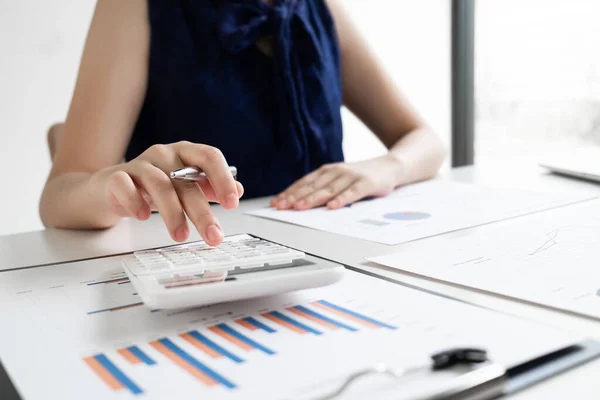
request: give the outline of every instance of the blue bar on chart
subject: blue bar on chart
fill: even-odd
[[[107,280],[93,282],[87,283],[87,286],[91,286],[103,284],[107,284],[118,283],[118,284],[123,283],[129,283],[129,278],[125,277],[118,277],[120,278],[116,278]]]
[[[154,365],[157,363],[156,362],[137,346],[131,346],[127,347],[127,349],[130,353],[142,362],[147,365]]]
[[[273,311],[268,313],[262,314],[262,316],[289,329],[298,333],[305,333],[309,332],[321,336],[322,332],[304,324],[293,319],[277,311]]]
[[[186,341],[202,351],[206,354],[213,358],[217,358],[224,357],[228,358],[236,363],[241,363],[245,361],[243,359],[230,352],[219,345],[202,334],[196,331],[190,331],[179,336]]]
[[[235,321],[235,322],[244,327],[252,331],[254,331],[260,329],[269,333],[273,333],[277,331],[276,330],[263,323],[252,317],[248,317],[240,319],[239,319]]]
[[[134,303],[121,306],[120,306],[109,308],[98,310],[87,312],[88,315],[91,315],[106,312],[111,312],[118,311],[130,308],[141,306],[145,303],[142,302],[137,302],[139,303]]]
[[[200,380],[208,386],[214,386],[219,384],[227,388],[232,389],[236,387],[236,385],[211,368],[199,361],[183,349],[167,338],[163,338],[149,344],[167,357],[177,365],[188,372],[192,375]]]
[[[361,314],[340,306],[334,304],[325,300],[321,300],[310,303],[315,306],[337,315],[358,323],[364,326],[371,328],[385,328],[393,330],[397,329],[396,327],[379,321]]]
[[[267,354],[272,355],[276,352],[268,348],[240,333],[227,325],[223,323],[207,328],[212,332],[240,348],[247,351],[257,349]]]
[[[331,329],[337,329],[342,328],[353,332],[358,330],[358,329],[328,317],[322,314],[312,310],[306,307],[298,305],[293,307],[287,308],[287,310],[298,315],[318,324],[327,327]]]
[[[113,390],[117,391],[126,388],[134,395],[138,395],[143,393],[143,390],[134,382],[128,377],[103,354],[96,354],[98,355],[84,358],[84,360],[88,365],[105,384]]]

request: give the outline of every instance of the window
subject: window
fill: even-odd
[[[504,163],[508,160],[535,163],[544,153],[564,151],[565,146],[600,145],[600,32],[597,26],[597,18],[600,13],[600,2],[593,0],[484,0],[476,3],[475,50],[476,164]]]

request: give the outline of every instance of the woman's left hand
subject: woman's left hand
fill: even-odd
[[[366,197],[384,196],[392,192],[401,182],[402,169],[399,161],[390,154],[374,159],[360,162],[327,164],[297,181],[273,199],[269,205],[282,210],[289,209],[304,210],[325,205],[331,209],[338,209],[355,202]]]

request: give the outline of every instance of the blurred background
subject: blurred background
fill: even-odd
[[[600,0],[478,0],[475,9],[475,98],[476,120],[475,160],[477,164],[501,165],[508,162],[536,162],[541,155],[584,145],[600,146],[600,36],[597,25],[597,18],[600,14]]]
[[[600,3],[596,0],[480,0],[475,7],[475,163],[501,169],[508,163],[535,163],[537,154],[546,149],[561,148],[566,143],[600,144],[600,40],[594,23],[600,13]],[[52,123],[65,120],[83,46],[95,4],[93,0],[14,1],[0,0],[0,52],[0,113],[1,129],[0,164],[5,208],[0,209],[0,235],[42,229],[38,214],[38,201],[50,164],[45,132]],[[355,20],[396,82],[449,147],[451,125],[450,64],[451,0],[343,0]],[[344,109],[345,140],[344,148],[347,159],[353,161],[380,155],[386,150],[361,123]],[[29,170],[25,177],[14,174],[23,166]],[[443,170],[449,168],[449,159]]]

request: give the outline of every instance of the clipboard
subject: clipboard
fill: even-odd
[[[529,387],[542,382],[596,358],[600,357],[600,342],[595,340],[587,340],[580,343],[566,347],[530,360],[518,365],[506,368],[501,365],[488,361],[475,363],[469,366],[463,365],[456,377],[452,378],[440,385],[432,392],[407,397],[403,395],[402,399],[421,400],[491,400],[514,394]],[[359,372],[347,377],[346,381],[334,391],[323,394],[305,397],[301,399],[320,400],[334,400],[343,399],[345,394],[350,394],[353,384],[361,378],[368,379],[368,375],[391,375],[390,379],[403,378],[408,374],[399,373],[396,377],[393,366],[380,365]],[[400,392],[404,384],[399,382],[393,389]],[[428,371],[423,371],[430,374],[446,368],[433,368]],[[425,375],[421,378],[431,378],[431,375]],[[386,399],[395,397],[385,397]]]
[[[463,373],[451,381],[438,392],[415,398],[415,400],[489,400],[509,396],[594,360],[600,358],[600,341],[590,338],[569,346],[554,351],[511,367],[506,368],[492,362],[487,362]],[[391,278],[344,264],[345,268],[366,275],[392,283],[437,296],[479,307],[481,306],[419,287]],[[338,395],[325,396],[314,400],[337,400],[351,384],[352,376],[345,382],[343,390],[339,390]],[[384,374],[386,371],[376,371],[375,373]],[[386,368],[393,368],[393,366],[386,366]]]
[[[553,352],[509,368],[490,362],[480,364],[469,369],[450,381],[435,393],[416,398],[420,400],[481,400],[496,399],[513,394],[532,386],[543,382],[555,376],[600,357],[600,341],[590,339],[568,347],[557,350]],[[0,399],[5,400],[25,400],[16,389],[0,359]],[[325,395],[317,400],[335,400],[341,398],[351,384],[334,395]],[[382,369],[373,373],[386,373]]]
[[[457,369],[455,377],[447,380],[441,390],[435,393],[430,393],[416,398],[423,400],[477,400],[492,399],[512,394],[544,381],[587,362],[600,357],[600,341],[590,339],[554,351],[509,368],[490,362],[474,363],[467,368]],[[0,357],[0,400],[28,400],[21,396],[12,382],[8,373],[2,365],[2,360]],[[455,301],[459,300],[404,283],[400,281],[362,270],[346,266],[348,269],[386,281]],[[332,399],[344,398],[339,396],[328,397]],[[397,385],[401,390],[402,382]],[[427,373],[436,373],[434,370]],[[385,373],[385,371],[375,373]]]
[[[439,392],[418,398],[420,400],[483,400],[494,399],[514,394],[529,387],[543,382],[555,376],[600,357],[600,341],[594,340],[587,340],[577,344],[561,349],[507,369],[494,363],[488,363],[471,369],[452,380]],[[0,359],[0,399],[5,400],[27,400],[18,393]],[[338,396],[325,397],[332,400],[344,397]]]

